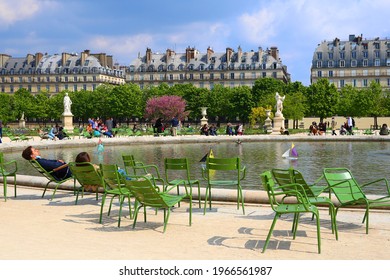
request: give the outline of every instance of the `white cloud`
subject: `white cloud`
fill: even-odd
[[[37,15],[41,11],[52,7],[56,7],[58,3],[54,1],[48,0],[16,0],[0,0],[0,25],[7,26],[14,24],[16,22],[21,21],[32,18]]]
[[[0,23],[7,25],[12,24],[17,21],[32,17],[38,12],[39,8],[39,2],[36,0],[21,0],[17,1],[11,0],[0,0]]]

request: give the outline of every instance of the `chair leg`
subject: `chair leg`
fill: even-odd
[[[198,198],[199,208],[201,208],[201,203],[200,188],[200,183],[197,183],[198,189]]]
[[[242,211],[243,209],[243,215],[245,215],[244,200],[244,199],[241,186],[239,186],[238,190],[238,194],[237,207],[238,205],[237,209],[239,209],[239,204],[240,202],[238,201],[241,201]]]
[[[4,198],[6,202],[7,200],[7,180],[6,176],[3,176],[3,182]]]
[[[192,196],[190,196],[190,200],[189,213],[189,224],[191,227],[192,223]]]
[[[134,219],[133,224],[133,229],[134,229],[136,224],[139,211],[139,210],[142,206],[142,204],[140,204],[137,208],[137,204],[135,207]],[[145,213],[144,213],[145,215],[147,214]]]
[[[51,182],[50,180],[46,185],[44,189],[44,191],[41,198],[43,198],[46,192],[47,188],[50,182],[51,184]]]
[[[166,229],[170,214],[170,208],[166,209],[164,207],[164,226],[163,233],[165,233]]]
[[[102,217],[103,209],[106,197],[106,193],[104,193],[102,197],[101,208],[100,212],[100,216],[99,223],[102,223]]]
[[[206,213],[207,203],[209,191],[209,188],[211,187],[207,186],[206,188],[205,195],[204,210],[204,216]],[[210,203],[210,210],[211,208],[211,201]]]
[[[111,211],[113,199],[117,196],[115,195],[114,194],[110,200],[110,204],[108,212],[108,216],[109,216]]]
[[[56,192],[59,185],[58,182],[55,187],[52,195],[50,200],[53,200],[54,197]]]
[[[296,237],[296,234],[298,227],[300,217],[299,213],[296,213],[294,216],[294,222],[292,222],[296,225],[294,225],[293,236],[294,241]],[[295,216],[296,214],[296,218]]]
[[[276,213],[274,217],[273,221],[268,234],[262,251],[263,254],[266,250],[268,246],[270,238],[274,229],[277,219],[280,217],[280,214]]]
[[[365,214],[366,218],[366,234],[368,234],[369,228],[369,205],[367,205],[366,208],[366,216]]]
[[[128,200],[129,208],[129,213],[130,219],[133,219],[133,215],[131,207],[131,202],[130,195],[127,196]]]
[[[317,234],[318,250],[319,255],[321,252],[321,244],[320,229],[320,221],[318,212],[316,213],[315,213],[317,228]]]
[[[177,185],[177,195],[179,196],[180,195],[179,190],[179,185]],[[180,207],[180,200],[178,203],[178,207]]]
[[[121,219],[122,207],[124,199],[124,197],[122,196],[120,196],[118,197],[120,206],[118,207],[120,207],[119,210],[118,225],[119,228],[120,226]]]

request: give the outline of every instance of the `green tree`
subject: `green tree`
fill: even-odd
[[[254,103],[252,99],[252,95],[251,88],[250,88],[246,86],[239,86],[241,87],[236,87],[231,89],[230,102],[231,103],[233,108],[233,112],[238,116],[243,123],[245,123],[249,121],[249,117],[251,113],[252,108],[254,105]]]
[[[3,125],[11,121],[15,120],[15,116],[13,112],[14,112],[13,108],[14,100],[14,95],[12,95],[4,93],[0,93],[0,121],[1,119],[3,121]]]
[[[285,92],[286,84],[279,80],[272,78],[261,78],[256,80],[254,85],[252,89],[253,102],[258,106],[266,107],[270,106],[275,109],[276,102],[275,97],[276,91],[283,95]]]
[[[286,87],[286,97],[284,103],[284,107],[283,114],[286,119],[293,119],[293,128],[296,129],[298,128],[298,120],[303,119],[306,111],[306,100],[305,96],[306,88],[301,82],[295,82],[289,83]]]
[[[336,112],[338,101],[339,94],[334,84],[330,84],[327,79],[319,79],[317,82],[309,86],[306,95],[308,110],[307,112],[309,116],[315,116],[319,117],[321,122],[322,122],[324,118],[331,117]]]
[[[35,114],[36,110],[34,107],[36,103],[35,102],[34,96],[26,89],[23,88],[18,90],[14,93],[14,115],[16,119],[20,119],[23,113],[24,113],[25,118],[32,118],[37,117],[33,114]]]

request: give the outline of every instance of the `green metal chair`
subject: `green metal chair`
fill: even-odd
[[[16,175],[18,168],[17,163],[14,159],[8,162],[4,162],[4,160],[3,153],[0,153],[0,173],[3,178],[3,184],[4,196],[5,202],[7,199],[7,177],[13,177],[14,179],[14,194],[15,198],[17,196],[16,181]]]
[[[294,214],[292,231],[293,233],[293,238],[295,241],[299,220],[300,213],[312,213],[316,219],[317,233],[318,253],[321,253],[320,223],[318,208],[310,202],[304,191],[302,186],[298,184],[289,184],[281,186],[276,186],[276,185],[269,170],[261,174],[262,184],[267,193],[271,207],[275,213],[275,215],[268,234],[262,251],[264,253],[266,250],[276,223],[279,218],[284,214]],[[283,198],[287,196],[296,198],[296,202],[286,203]]]
[[[209,199],[209,209],[211,209],[211,190],[212,186],[218,186],[222,187],[227,186],[237,186],[237,209],[239,209],[241,202],[243,214],[245,214],[244,203],[244,199],[242,191],[241,180],[245,179],[246,172],[246,168],[244,165],[242,168],[240,158],[236,157],[232,158],[221,158],[207,157],[205,166],[202,167],[202,175],[205,180],[207,180],[207,184],[205,197],[204,214],[206,213],[207,203]],[[225,179],[230,177],[233,177],[233,179]],[[217,179],[217,175],[220,179]]]
[[[340,204],[336,208],[335,215],[337,215],[339,208],[351,206],[365,206],[365,214],[362,223],[366,222],[366,234],[368,234],[369,228],[369,214],[370,208],[385,206],[390,206],[390,190],[388,181],[386,178],[382,178],[360,185],[353,176],[350,170],[346,168],[326,168],[322,171],[332,194],[333,192]],[[364,187],[377,184],[382,182],[382,185],[386,187],[387,195],[373,199],[369,199],[366,195],[363,190]]]
[[[104,189],[104,181],[101,175],[94,165],[89,162],[78,163],[74,162],[69,162],[69,166],[73,176],[80,183],[81,187],[76,189],[77,193],[75,204],[78,204],[78,198],[80,190],[83,196],[86,186],[92,186],[96,188],[96,201],[98,198],[99,188]]]
[[[173,206],[177,204],[183,199],[188,197],[188,195],[173,195],[168,193],[169,190],[162,192],[158,192],[153,183],[149,178],[143,176],[138,178],[133,177],[132,180],[125,180],[126,185],[132,194],[136,199],[135,213],[134,216],[133,228],[135,228],[136,223],[138,214],[141,207],[144,207],[144,220],[146,223],[146,207],[151,207],[157,209],[164,209],[164,227],[163,231],[165,233],[168,222],[171,210]],[[189,208],[189,224],[191,227],[192,221],[192,198],[193,197],[189,196],[190,201]]]
[[[189,163],[187,158],[165,158],[164,161],[166,187],[172,186],[177,188],[177,195],[179,195],[179,186],[184,186],[187,195],[192,196],[192,186],[197,184],[198,194],[199,208],[201,208],[200,188],[200,184],[199,180],[195,179],[191,179],[189,168]],[[188,184],[189,190],[187,187]],[[180,202],[179,205],[180,208]]]
[[[279,186],[283,187],[283,185],[294,184],[299,184],[302,188],[307,196],[311,204],[318,206],[319,205],[327,205],[329,208],[329,213],[331,217],[331,223],[332,233],[335,233],[336,240],[338,240],[338,233],[336,219],[335,211],[335,207],[330,198],[326,196],[320,196],[323,192],[328,190],[328,186],[322,186],[316,185],[325,177],[323,176],[316,180],[316,181],[313,185],[309,185],[304,178],[303,174],[298,170],[292,168],[286,169],[279,169],[275,168],[271,170],[273,177]],[[299,187],[298,191],[302,189]]]
[[[36,170],[42,175],[48,179],[49,181],[45,186],[44,191],[42,195],[42,199],[43,198],[45,194],[49,184],[53,182],[54,183],[56,184],[54,188],[54,190],[50,200],[52,200],[54,197],[58,187],[65,182],[69,180],[74,179],[74,192],[76,192],[75,181],[74,177],[70,177],[63,179],[57,179],[54,175],[55,172],[63,168],[67,168],[70,167],[66,164],[59,167],[51,171],[47,171],[35,160],[29,160],[29,162],[35,170]]]
[[[106,198],[108,195],[112,196],[110,202],[108,213],[108,217],[110,215],[113,199],[117,197],[119,200],[119,210],[118,227],[120,227],[122,210],[122,206],[126,197],[129,205],[129,215],[131,220],[133,217],[131,207],[131,203],[130,199],[132,195],[129,190],[125,186],[125,178],[121,176],[118,171],[118,166],[115,164],[100,164],[100,170],[102,177],[104,181],[104,192],[102,198],[100,216],[99,222],[102,223],[102,218],[103,210]]]
[[[134,155],[131,155],[123,154],[122,157],[126,174],[129,176],[145,176],[150,178],[157,187],[157,182],[159,182],[163,187],[165,184],[164,180],[161,176],[158,168],[157,165],[152,164],[148,164],[146,165],[139,161],[135,161]]]

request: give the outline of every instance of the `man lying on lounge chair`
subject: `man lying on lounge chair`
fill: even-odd
[[[45,159],[40,156],[40,151],[37,149],[32,147],[32,146],[28,146],[22,153],[22,157],[27,160],[36,160],[46,171],[51,172],[49,171],[54,171],[53,174],[58,180],[62,180],[71,177],[72,175],[68,165],[62,160],[53,160]]]

